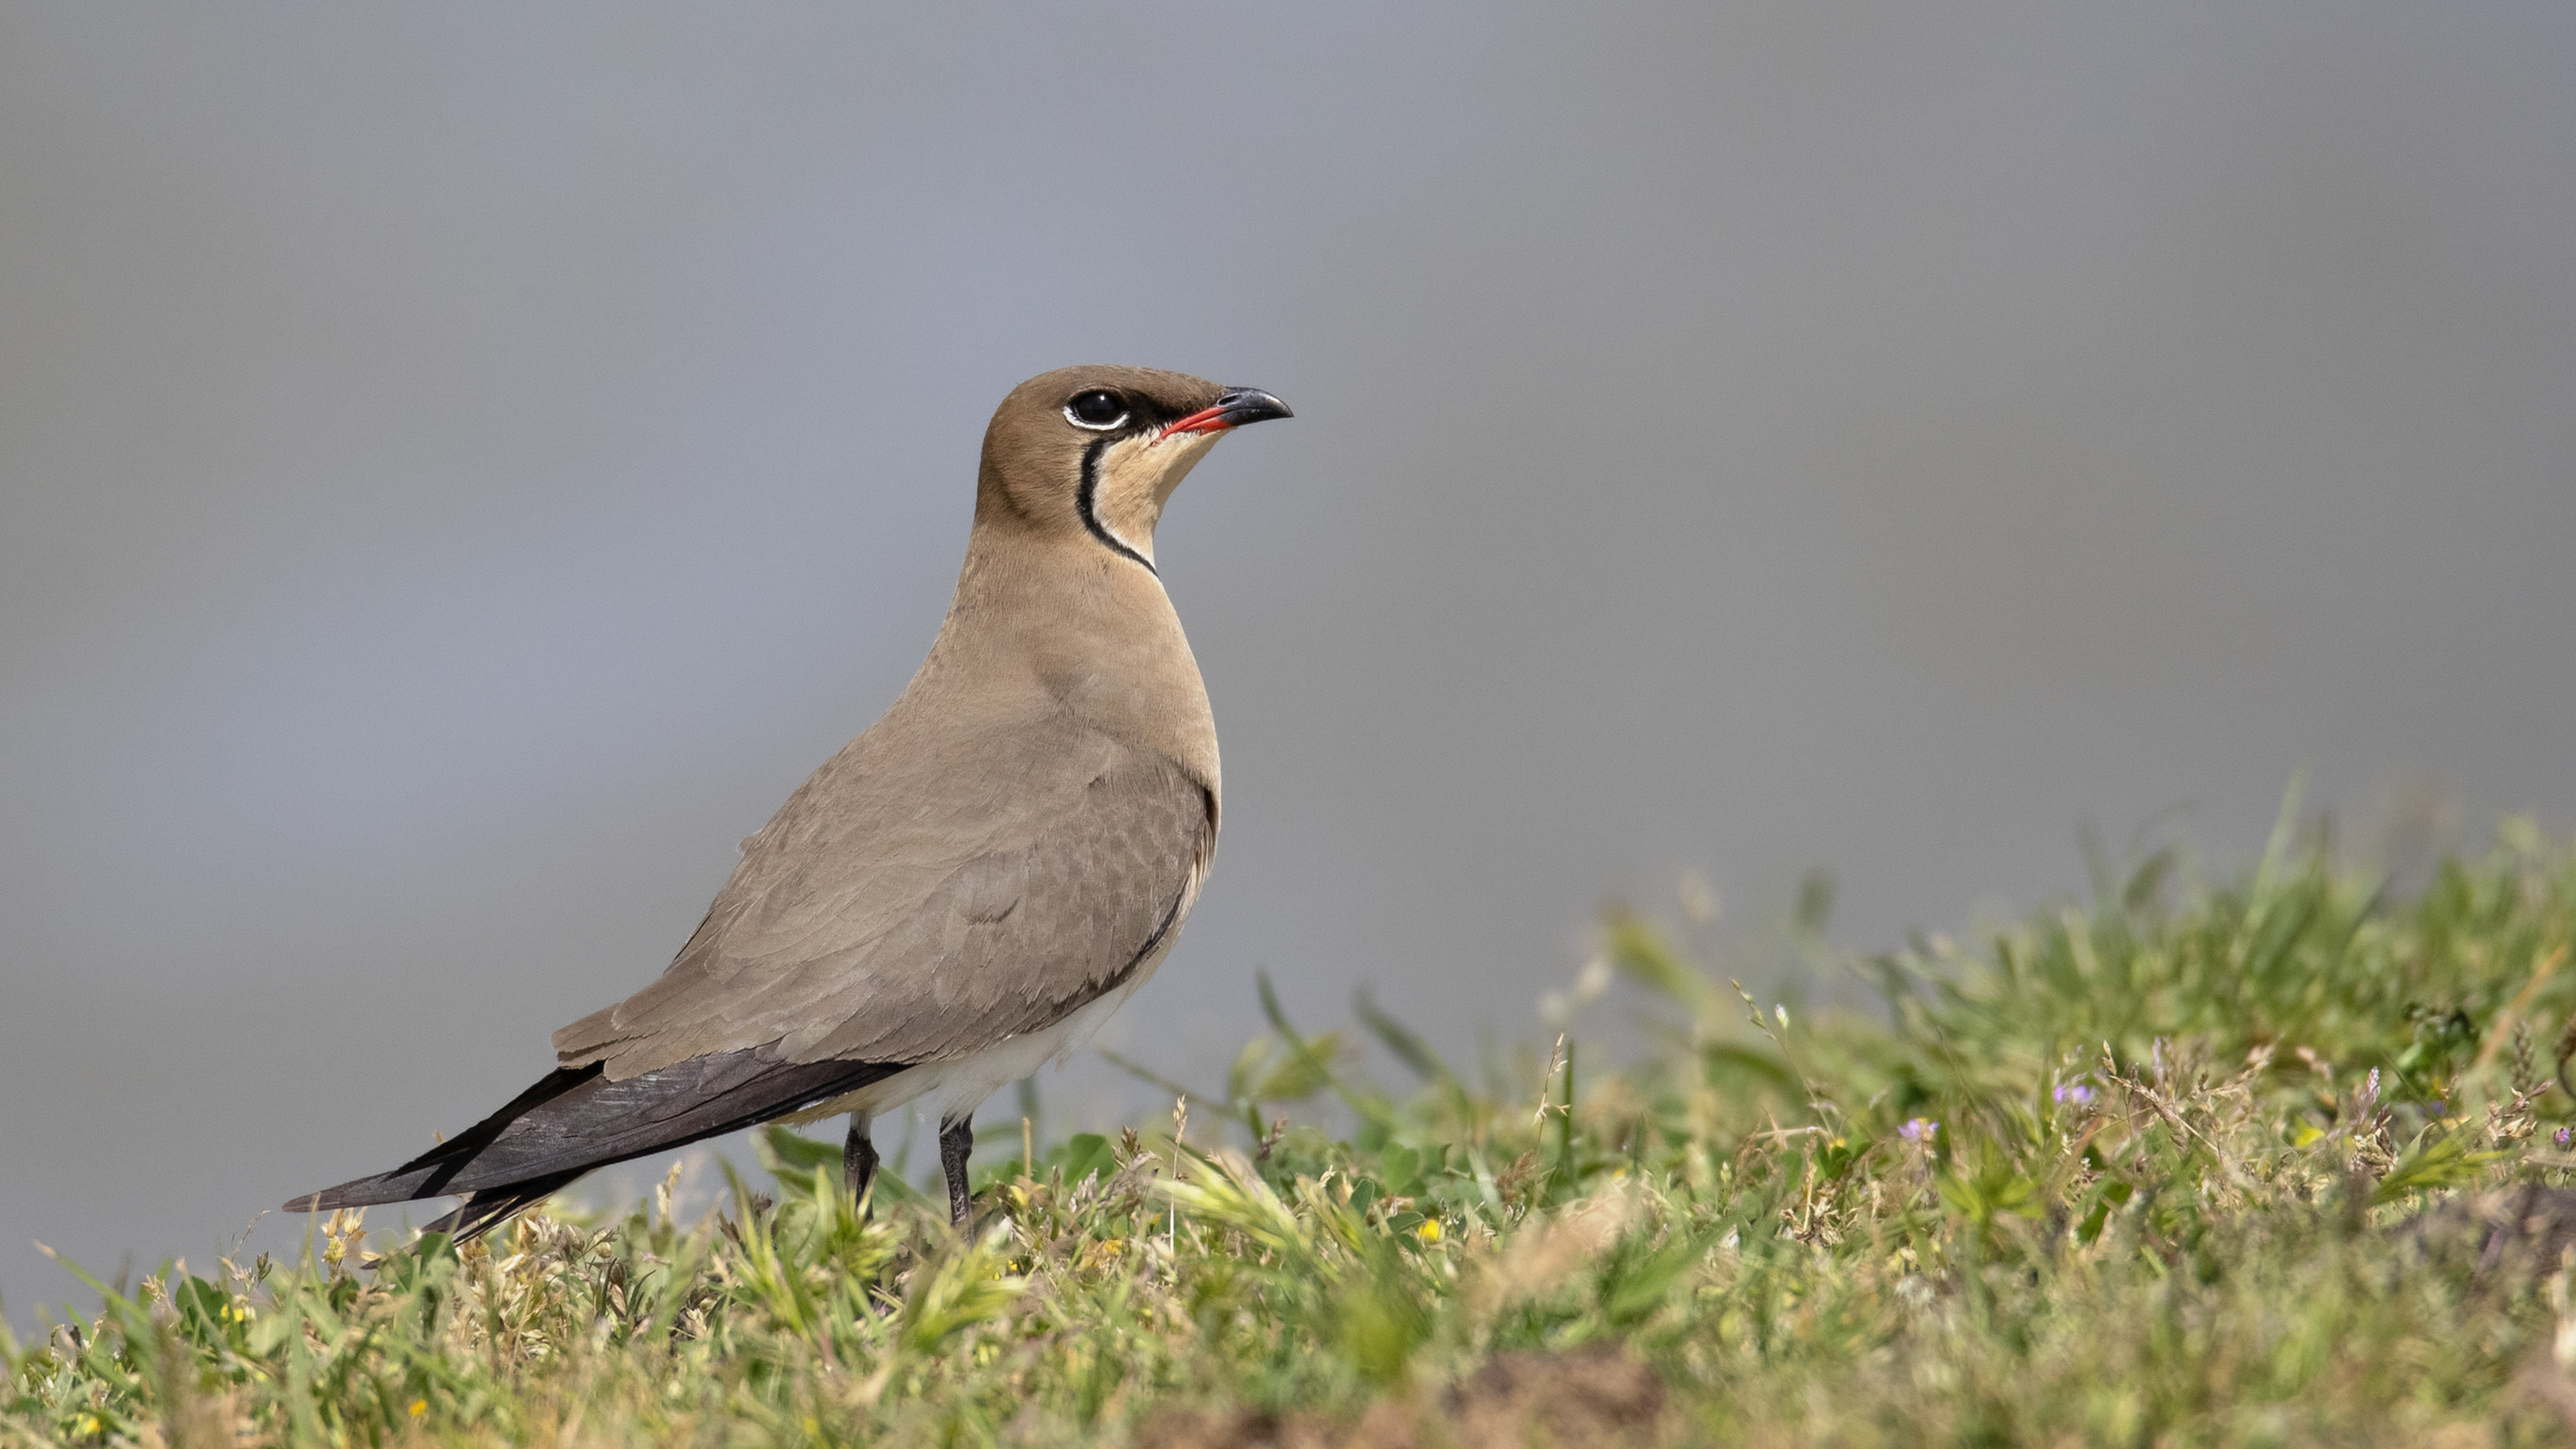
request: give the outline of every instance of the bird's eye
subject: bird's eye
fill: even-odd
[[[1126,421],[1129,412],[1125,400],[1117,393],[1102,389],[1094,389],[1077,394],[1064,407],[1065,417],[1076,425],[1090,430],[1103,431],[1113,428]]]

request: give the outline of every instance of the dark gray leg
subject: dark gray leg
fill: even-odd
[[[879,1157],[869,1133],[870,1119],[864,1114],[852,1112],[844,1151],[845,1176],[854,1203],[863,1202],[879,1164]]]
[[[962,1229],[969,1223],[971,1206],[967,1165],[972,1146],[971,1113],[943,1123],[939,1138],[941,1164],[948,1189],[953,1223]]]

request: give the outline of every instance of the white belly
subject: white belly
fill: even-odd
[[[1132,975],[1128,981],[1048,1027],[1006,1040],[964,1056],[917,1065],[832,1101],[786,1116],[787,1123],[804,1123],[847,1112],[871,1118],[915,1102],[942,1125],[969,1115],[1001,1086],[1027,1076],[1052,1059],[1060,1063],[1086,1044],[1101,1026],[1150,975],[1156,961]]]

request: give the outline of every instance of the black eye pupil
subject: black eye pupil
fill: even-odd
[[[1118,421],[1126,412],[1125,403],[1115,394],[1105,390],[1090,390],[1075,396],[1068,405],[1068,410],[1077,421],[1096,426],[1104,426]]]

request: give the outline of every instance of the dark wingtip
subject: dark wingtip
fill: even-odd
[[[542,1176],[498,1190],[472,1193],[457,1208],[426,1225],[421,1231],[425,1234],[448,1234],[457,1245],[472,1241],[530,1207],[542,1202],[583,1174],[579,1169]]]
[[[418,1191],[424,1174],[398,1171],[354,1180],[292,1198],[281,1206],[282,1211],[301,1214],[389,1204],[437,1194]]]
[[[353,1191],[376,1179],[362,1179],[355,1182],[344,1184],[291,1198],[281,1205],[281,1211],[300,1214],[331,1211],[350,1206],[373,1205],[350,1202]]]

